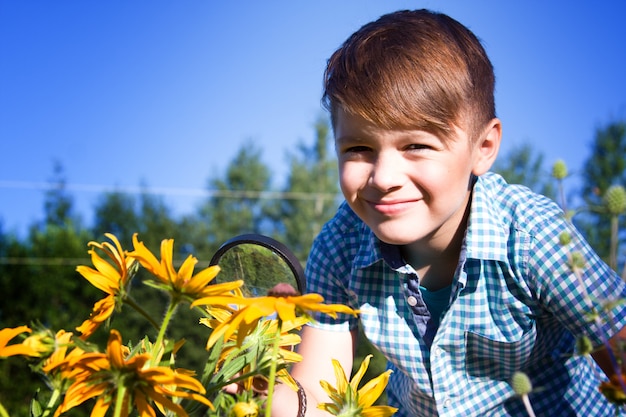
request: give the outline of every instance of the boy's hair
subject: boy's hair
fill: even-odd
[[[377,20],[363,26],[346,40],[328,61],[324,77],[323,105],[330,111],[332,124],[335,128],[337,110],[341,108],[348,113],[357,115],[380,127],[424,130],[445,138],[451,137],[454,125],[465,128],[472,139],[479,135],[487,122],[495,117],[494,89],[495,78],[491,62],[477,37],[467,28],[455,20],[443,14],[426,10],[409,11],[405,10],[384,15]]]

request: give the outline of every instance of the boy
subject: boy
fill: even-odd
[[[597,347],[626,325],[626,312],[620,304],[611,311],[614,326],[590,324],[591,303],[585,293],[600,300],[626,297],[626,287],[565,220],[557,205],[525,188],[506,184],[501,177],[488,172],[498,153],[502,123],[495,117],[493,68],[478,39],[465,26],[442,14],[420,10],[394,12],[360,28],[330,57],[325,75],[324,101],[330,112],[338,158],[341,188],[346,200],[316,239],[306,266],[308,291],[323,295],[327,303],[341,303],[357,309],[367,338],[385,355],[393,372],[387,390],[390,405],[398,408],[397,416],[526,416],[528,412],[509,384],[515,371],[525,372],[536,389],[529,397],[537,416],[610,416],[614,410],[597,388],[607,378],[589,358],[575,354],[575,337],[586,334]],[[320,317],[316,323],[303,329],[300,351],[304,359],[291,370],[301,385],[299,414],[327,416],[315,406],[328,400],[318,381],[336,381],[330,359],[339,359],[347,375],[352,367],[357,319]],[[299,397],[286,387],[277,387],[273,416],[295,416]],[[581,252],[586,262],[582,275],[583,289],[568,262],[573,251]],[[606,349],[593,354],[606,374],[613,374]],[[558,242],[562,233],[571,233],[574,242],[566,247]],[[601,323],[609,323],[607,312],[600,312]]]

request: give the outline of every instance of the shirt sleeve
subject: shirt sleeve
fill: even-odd
[[[529,260],[529,272],[531,283],[543,308],[558,318],[569,331],[576,336],[587,335],[595,346],[600,346],[626,325],[626,284],[607,264],[603,262],[574,226],[561,215],[556,215],[539,223],[530,239]],[[563,244],[559,239],[565,233],[571,238],[569,243]]]
[[[321,294],[326,304],[339,304],[346,305],[354,309],[358,309],[356,298],[349,289],[350,273],[351,269],[350,248],[345,246],[344,241],[338,231],[328,223],[314,242],[306,264],[305,273],[307,280],[307,292]],[[315,321],[312,326],[328,330],[339,331],[351,330],[357,327],[358,318],[340,313],[336,319],[328,315],[317,312],[314,316]]]

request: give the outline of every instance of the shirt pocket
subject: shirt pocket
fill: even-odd
[[[537,331],[534,323],[517,338],[505,340],[499,340],[469,331],[465,332],[466,353],[465,358],[466,372],[470,377],[479,378],[487,378],[493,380],[507,381],[512,377],[513,373],[522,369],[531,356],[536,341]]]

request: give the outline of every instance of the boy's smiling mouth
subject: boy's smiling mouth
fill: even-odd
[[[370,207],[374,210],[382,214],[387,215],[392,215],[400,213],[410,209],[417,203],[421,200],[419,199],[406,199],[402,200],[391,200],[379,201],[365,200]]]

